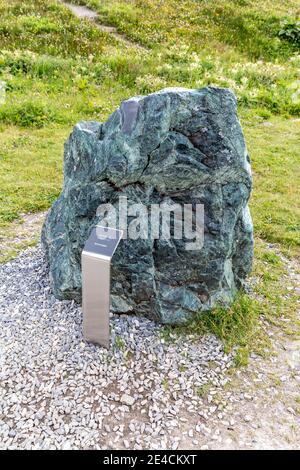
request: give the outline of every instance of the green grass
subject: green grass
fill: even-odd
[[[197,389],[197,395],[202,398],[205,398],[207,395],[212,385],[211,383],[207,383],[200,386]]]
[[[40,238],[41,237],[37,235],[36,237],[30,240],[23,241],[19,243],[13,243],[11,248],[6,249],[2,251],[0,251],[0,263],[4,263],[9,261],[17,257],[20,252],[30,247],[31,247],[35,246],[38,242]],[[2,231],[0,228],[0,241],[2,236]],[[3,231],[3,237],[7,233]]]
[[[0,159],[1,171],[0,182],[1,186],[0,201],[0,227],[6,227],[8,223],[17,218],[20,213],[46,210],[60,193],[62,178],[62,142],[67,136],[69,129],[58,127],[51,124],[50,128],[38,129],[25,129],[9,126],[5,126],[0,133]]]
[[[264,2],[263,7],[259,1],[237,1],[218,0],[214,2],[202,0],[133,0],[129,1],[105,0],[77,0],[77,2],[93,7],[99,12],[101,21],[115,26],[119,32],[149,48],[149,54],[140,60],[138,69],[131,70],[130,74],[137,91],[144,93],[154,91],[166,85],[178,85],[196,87],[211,84],[230,87],[236,91],[241,108],[256,108],[258,112],[277,114],[283,113],[293,115],[299,114],[300,101],[294,98],[294,86],[299,87],[297,80],[299,76],[299,43],[285,39],[281,34],[284,18],[297,18],[297,4],[294,0],[284,1],[279,0]]]
[[[283,44],[279,41],[282,19],[292,10],[296,11],[297,1],[265,1],[263,8],[258,1],[236,0],[217,0],[213,2],[206,0],[147,0],[130,0],[126,1],[112,0],[77,0],[76,3],[83,4],[90,6],[98,11],[103,22],[116,26],[120,32],[150,48],[154,48],[159,44],[177,44],[181,42],[190,45],[192,49],[198,52],[200,47],[215,49],[216,47],[222,49],[226,46],[234,48],[252,58],[267,57],[282,57],[283,53],[287,53],[290,45],[288,41]]]
[[[200,87],[210,85],[229,87],[234,90],[238,99],[238,108],[252,161],[254,184],[251,204],[256,236],[263,241],[257,240],[255,274],[259,281],[255,288],[262,301],[245,294],[239,297],[231,309],[215,311],[185,327],[186,332],[212,331],[224,340],[228,349],[238,344],[237,363],[246,363],[249,350],[255,349],[263,353],[267,344],[260,317],[276,323],[281,316],[294,319],[296,302],[286,288],[286,270],[280,258],[265,243],[277,243],[283,253],[291,257],[300,255],[300,184],[300,120],[299,39],[297,35],[299,8],[297,0],[214,0],[123,0],[75,0],[97,9],[101,22],[114,26],[134,43],[130,46],[101,31],[89,21],[77,19],[63,6],[54,0],[0,0],[0,79],[5,85],[5,102],[0,102],[0,235],[15,229],[12,224],[22,213],[46,210],[60,192],[62,182],[63,144],[73,125],[80,119],[105,120],[122,100],[133,95],[152,92],[168,86]],[[3,258],[17,254],[17,244]],[[142,45],[145,49],[137,48],[135,43]]]
[[[6,102],[0,105],[0,139],[1,195],[0,226],[4,226],[23,212],[46,209],[58,194],[61,182],[63,143],[73,124],[82,119],[104,120],[118,105],[121,100],[135,94],[152,92],[166,86],[200,87],[209,84],[231,87],[236,93],[255,173],[252,206],[257,233],[266,240],[282,243],[285,248],[294,252],[299,245],[299,210],[296,203],[299,192],[299,150],[297,145],[299,123],[288,118],[299,113],[300,97],[297,93],[297,79],[300,61],[295,54],[295,44],[278,37],[283,19],[297,15],[296,2],[268,1],[263,3],[253,1],[225,2],[157,0],[147,1],[82,1],[98,10],[102,21],[113,24],[130,38],[149,47],[148,52],[127,45],[124,55],[124,45],[108,34],[101,32],[90,22],[77,19],[63,6],[54,0],[26,1],[16,0],[8,2],[0,0],[0,78],[6,85]],[[273,127],[265,127],[261,124],[265,120],[271,120]],[[14,135],[21,139],[16,144]],[[45,182],[44,169],[48,176]]]
[[[300,252],[300,156],[300,120],[277,118],[271,119],[267,126],[260,122],[252,118],[245,119],[244,126],[246,138],[252,161],[254,184],[250,206],[253,216],[256,235],[271,243],[279,243],[286,255],[299,256]]]
[[[275,253],[268,248],[265,242],[257,238],[255,250],[255,260],[253,274],[256,281],[252,287],[252,293],[240,293],[230,308],[217,308],[208,313],[200,314],[192,320],[183,325],[174,327],[170,326],[164,326],[160,334],[165,341],[172,341],[173,335],[186,335],[196,340],[205,333],[213,333],[223,341],[226,353],[235,350],[235,365],[247,365],[250,352],[254,351],[258,355],[265,356],[271,352],[271,345],[268,335],[270,325],[277,325],[288,335],[299,335],[300,322],[297,313],[298,306],[297,302],[298,298],[296,294],[286,289],[290,285],[288,269],[284,261]]]

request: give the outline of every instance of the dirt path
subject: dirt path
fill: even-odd
[[[59,0],[64,6],[70,10],[73,14],[79,18],[83,19],[87,19],[94,22],[98,29],[99,29],[103,32],[111,34],[113,37],[124,45],[128,47],[134,47],[146,51],[147,49],[139,44],[134,42],[129,39],[124,35],[119,33],[115,27],[103,24],[98,21],[99,17],[98,13],[85,6],[77,5],[61,0]]]

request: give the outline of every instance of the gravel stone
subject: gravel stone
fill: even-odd
[[[186,429],[190,421],[189,416],[207,418],[207,407],[197,391],[205,384],[210,384],[219,392],[232,363],[231,357],[224,353],[221,342],[212,335],[206,335],[196,340],[191,336],[175,336],[169,341],[161,342],[161,326],[146,318],[129,315],[111,315],[111,342],[109,350],[85,342],[82,335],[82,308],[73,301],[59,301],[53,296],[49,287],[49,275],[43,252],[39,246],[27,250],[14,260],[0,266],[0,416],[0,449],[118,449],[122,448],[151,449],[174,448],[179,445],[176,437]],[[223,366],[217,373],[210,366],[212,360]],[[211,431],[200,423],[197,429],[206,435]],[[122,337],[122,347],[118,346]]]
[[[132,406],[134,404],[135,400],[132,396],[125,394],[123,394],[121,398],[121,402],[125,404],[125,405]]]

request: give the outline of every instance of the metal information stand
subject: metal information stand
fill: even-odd
[[[82,252],[82,297],[83,319],[83,332],[84,338],[88,341],[96,343],[107,348],[109,347],[109,322],[110,300],[110,270],[111,260],[116,249],[122,237],[122,231],[107,227],[96,226],[92,231],[86,243]]]

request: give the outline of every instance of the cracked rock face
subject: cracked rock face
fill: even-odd
[[[218,305],[229,304],[251,269],[253,250],[253,227],[247,204],[251,189],[251,174],[249,160],[240,124],[236,112],[236,99],[228,89],[205,88],[200,90],[168,89],[146,96],[136,97],[123,102],[104,124],[96,122],[81,122],[76,125],[65,145],[64,166],[64,183],[62,193],[50,210],[43,228],[42,240],[49,262],[52,288],[56,298],[81,300],[81,251],[92,229],[99,221],[95,211],[100,204],[110,203],[118,209],[120,196],[126,196],[129,204],[142,203],[149,208],[151,204],[204,204],[204,244],[201,250],[186,250],[186,240],[140,239],[122,240],[113,258],[111,281],[111,299],[113,312],[142,314],[162,322],[174,324],[183,322],[200,311],[206,311]]]

